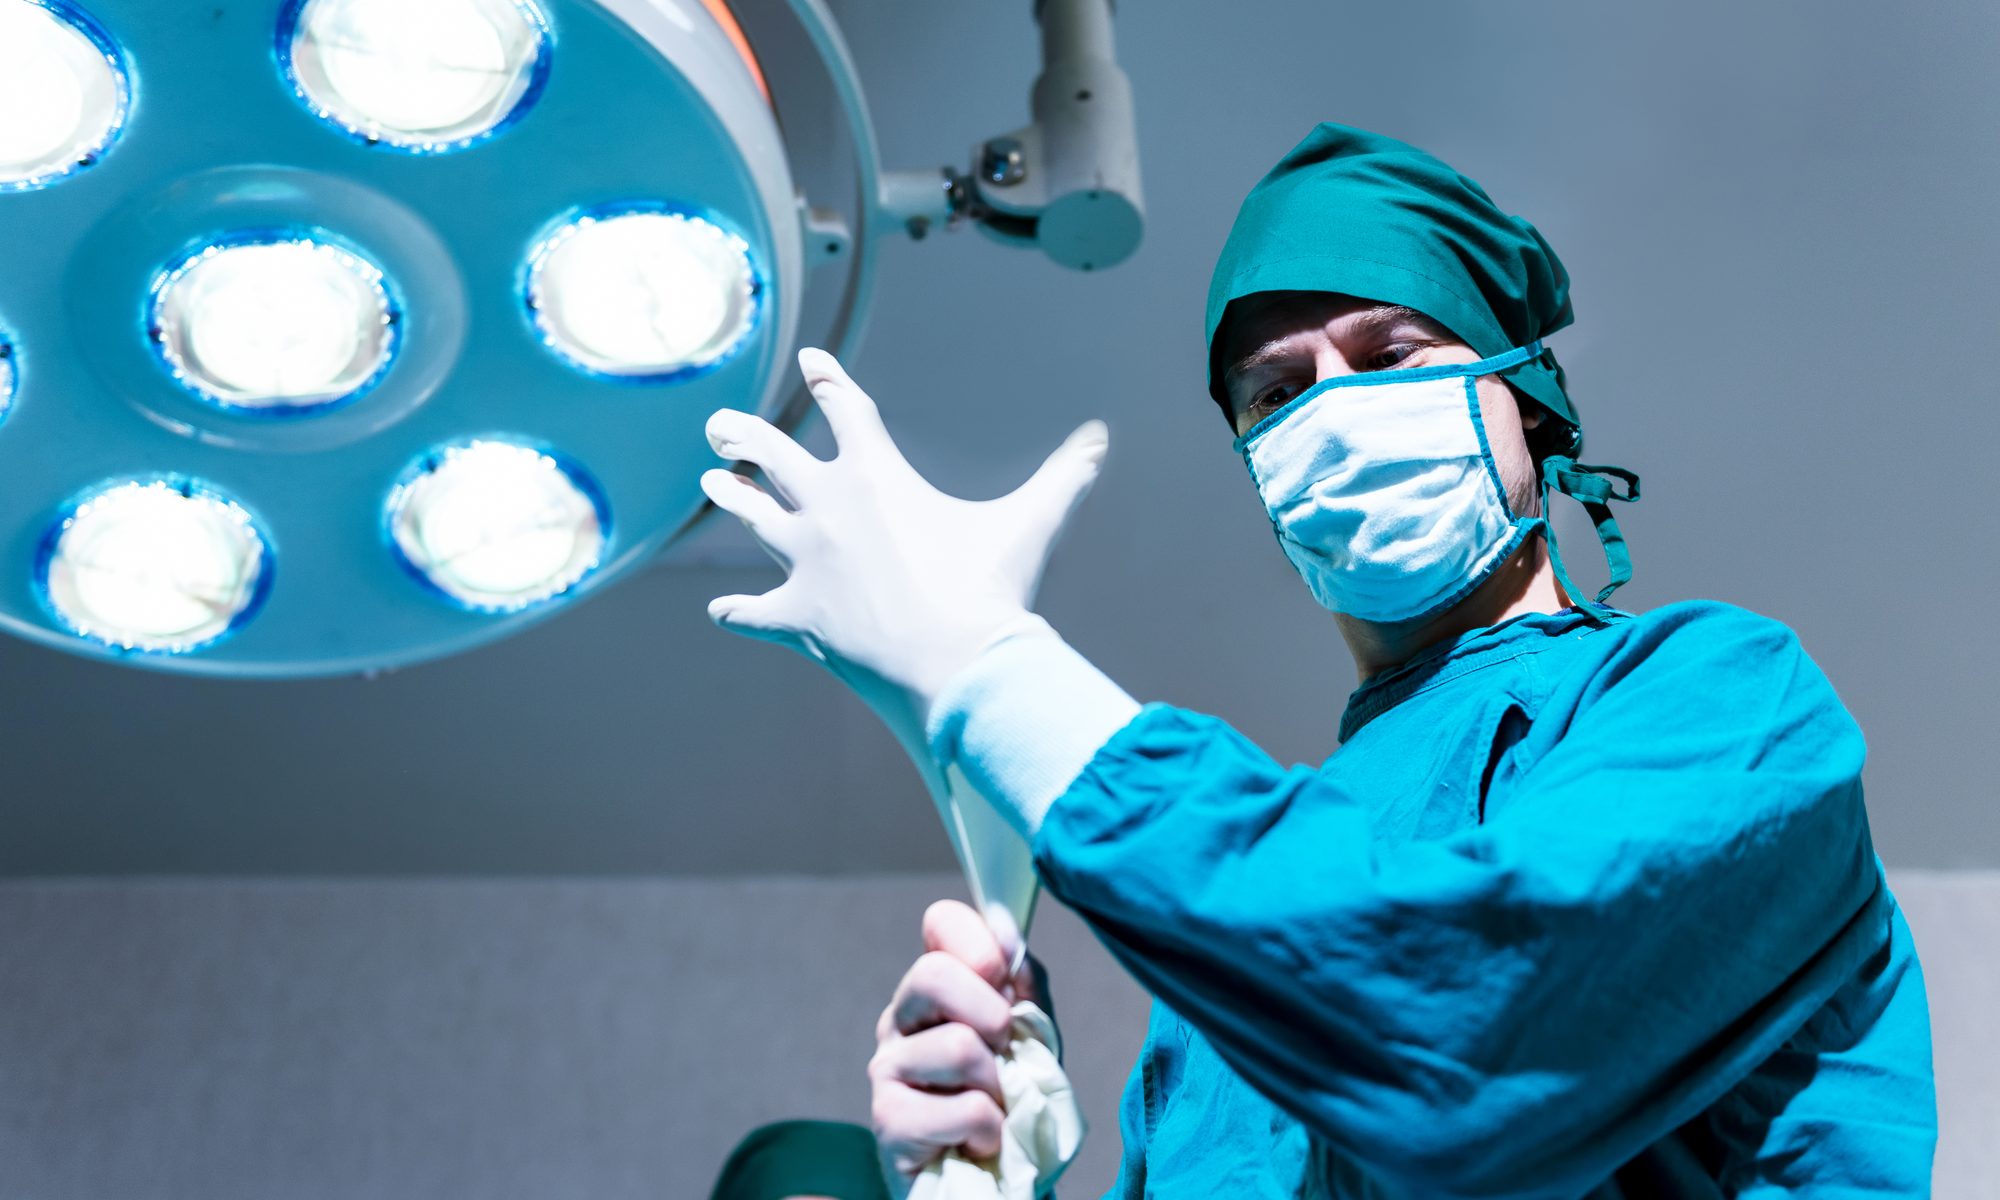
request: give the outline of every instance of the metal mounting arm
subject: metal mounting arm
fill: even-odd
[[[1116,61],[1113,27],[1114,0],[1037,0],[1036,17],[1041,27],[1043,69],[1031,92],[1031,124],[977,145],[968,171],[885,173],[878,207],[882,218],[919,239],[935,227],[971,222],[1003,243],[1037,247],[1062,266],[1088,271],[1116,265],[1136,251],[1144,230],[1143,198],[1131,83]]]

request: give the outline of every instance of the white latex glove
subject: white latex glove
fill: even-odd
[[[994,1161],[974,1162],[955,1149],[927,1166],[916,1178],[906,1200],[1033,1200],[1051,1187],[1080,1147],[1085,1131],[1080,1108],[1058,1058],[1059,1043],[1053,1020],[1035,1004],[1025,1001],[1014,1004],[1009,1046],[997,1062],[1005,1113],[1000,1154]]]
[[[825,351],[807,348],[799,353],[800,368],[839,445],[836,459],[823,462],[760,417],[730,409],[713,414],[706,428],[711,445],[720,456],[761,467],[769,492],[725,469],[704,473],[701,486],[716,506],[736,516],[789,573],[786,583],[760,596],[722,596],[709,604],[710,617],[727,629],[792,646],[821,662],[875,708],[922,767],[933,773],[922,732],[932,702],[950,679],[989,646],[1014,633],[1047,627],[1029,612],[1053,542],[1097,476],[1109,442],[1102,421],[1084,423],[1016,492],[984,503],[963,500],[938,492],[908,464],[888,434],[875,404]]]

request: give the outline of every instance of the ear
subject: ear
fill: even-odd
[[[1516,401],[1520,417],[1521,428],[1525,431],[1533,431],[1540,427],[1546,415],[1546,411],[1541,404],[1510,388]]]

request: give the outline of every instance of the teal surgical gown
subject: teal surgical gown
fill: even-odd
[[[1113,1196],[1200,1200],[1318,1197],[1927,1196],[1936,1126],[1927,1009],[1913,942],[1872,849],[1862,801],[1863,737],[1823,675],[1783,625],[1718,603],[1684,603],[1639,616],[1534,615],[1463,636],[1363,685],[1347,704],[1338,751],[1317,768],[1280,765],[1220,719],[1150,704],[1108,738],[1049,808],[1033,844],[1042,878],[1156,999],[1149,1035],[1122,1102],[1123,1168]]]

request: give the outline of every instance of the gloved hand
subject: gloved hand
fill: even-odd
[[[709,604],[710,617],[727,629],[789,645],[820,661],[872,705],[921,766],[927,758],[923,728],[932,702],[950,679],[989,646],[1010,634],[1047,627],[1029,611],[1053,542],[1097,475],[1109,442],[1105,424],[1094,420],[1078,428],[1019,490],[995,500],[975,503],[939,493],[909,465],[887,433],[876,406],[829,353],[809,348],[799,353],[799,366],[839,445],[835,460],[821,461],[762,418],[734,410],[718,411],[706,425],[710,444],[720,456],[760,466],[770,491],[724,469],[704,473],[701,486],[716,506],[738,517],[788,572],[787,582],[760,596],[722,596]]]

